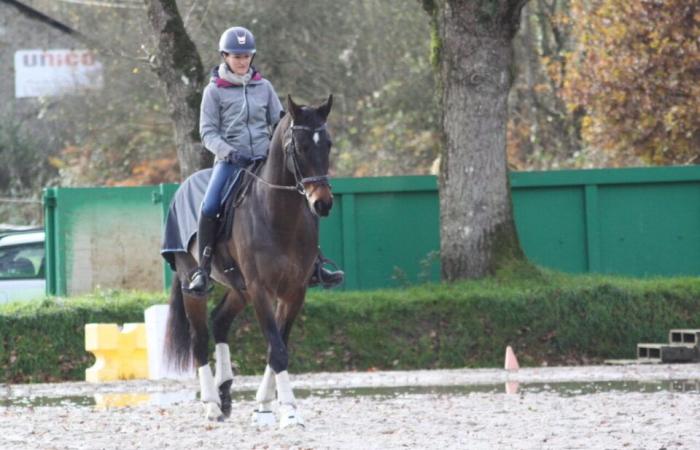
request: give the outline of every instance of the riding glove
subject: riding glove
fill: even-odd
[[[238,151],[233,151],[229,153],[226,159],[228,162],[236,164],[243,167],[247,166],[252,160],[247,156],[242,154]]]

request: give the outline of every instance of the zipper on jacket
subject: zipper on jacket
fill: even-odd
[[[255,156],[254,153],[252,134],[249,126],[250,112],[250,106],[249,104],[247,95],[248,85],[246,84],[244,88],[244,93],[246,105],[246,111],[247,115],[246,122],[246,126],[249,136],[250,147],[251,153],[251,158]]]

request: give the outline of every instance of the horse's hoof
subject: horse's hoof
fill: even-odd
[[[305,426],[303,419],[295,407],[291,405],[280,405],[280,428],[286,428],[296,426],[300,428],[304,428]]]
[[[214,403],[206,403],[206,417],[208,420],[222,422],[225,420],[225,417],[218,405]]]
[[[276,417],[272,411],[265,411],[255,410],[252,415],[251,422],[252,426],[257,427],[274,427],[276,424]]]
[[[219,395],[221,403],[221,409],[222,413],[226,418],[230,417],[232,408],[232,402],[230,388],[231,388],[232,380],[229,380],[221,384],[219,388]]]

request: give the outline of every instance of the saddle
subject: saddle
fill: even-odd
[[[228,188],[224,196],[220,223],[216,238],[217,242],[224,242],[232,238],[232,232],[236,209],[244,200],[253,183],[254,179],[247,171],[257,174],[260,170],[264,162],[264,158],[256,158],[250,166],[246,168],[246,171],[241,170],[236,178]],[[224,273],[231,283],[239,290],[246,290],[245,280],[238,264],[228,251],[220,251],[225,247],[218,246],[216,255],[222,263]]]

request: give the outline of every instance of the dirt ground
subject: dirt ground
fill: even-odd
[[[511,373],[495,369],[470,369],[426,371],[311,374],[291,376],[306,427],[289,429],[258,429],[249,424],[258,377],[238,377],[233,381],[234,403],[232,416],[224,423],[205,421],[202,406],[195,398],[196,381],[134,381],[102,384],[74,383],[26,385],[0,385],[0,449],[13,449],[222,448],[233,449],[408,449],[700,449],[700,365],[641,365],[533,368]]]

